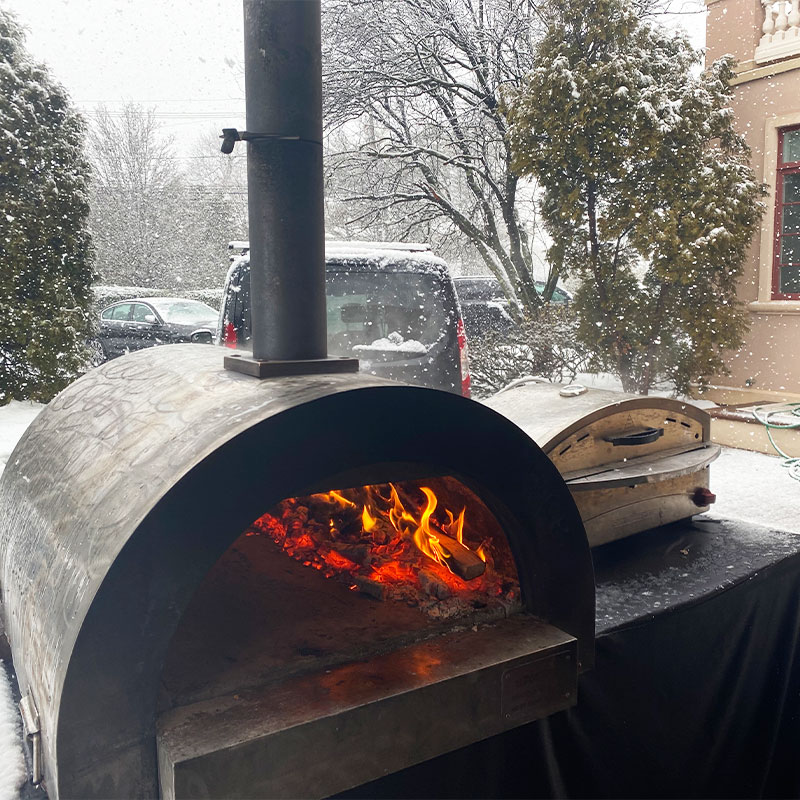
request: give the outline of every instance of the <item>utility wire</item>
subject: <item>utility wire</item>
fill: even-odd
[[[244,108],[230,111],[223,110],[193,111],[156,111],[151,114],[155,119],[168,120],[197,119],[216,119],[241,118],[245,116]],[[80,112],[88,116],[100,116],[101,112],[96,109],[79,107]],[[106,111],[103,115],[116,119],[125,118],[126,114],[122,111]]]

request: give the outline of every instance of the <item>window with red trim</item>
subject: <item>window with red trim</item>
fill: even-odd
[[[776,204],[772,299],[783,299],[800,300],[800,126],[779,130],[777,175],[776,186]]]

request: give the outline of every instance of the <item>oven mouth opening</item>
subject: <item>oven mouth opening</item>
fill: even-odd
[[[163,670],[157,736],[162,797],[193,796],[201,783],[208,797],[230,796],[233,773],[252,796],[328,796],[570,706],[576,701],[577,645],[575,638],[525,612],[517,565],[501,521],[472,489],[451,475],[330,489],[284,499],[253,520],[211,569],[186,608],[170,646]]]
[[[220,558],[197,589],[173,637],[162,676],[160,710],[206,700],[386,653],[454,630],[475,628],[523,612],[519,575],[506,535],[496,517],[478,495],[455,477],[433,477],[333,489],[284,499],[253,521]]]
[[[520,609],[519,581],[511,552],[499,525],[481,500],[461,483],[450,477],[423,480],[374,484],[286,499],[254,522],[244,536],[266,536],[292,558],[330,578],[346,583],[350,591],[365,594],[380,601],[401,602],[418,609],[433,619],[455,619],[492,606],[506,614]]]

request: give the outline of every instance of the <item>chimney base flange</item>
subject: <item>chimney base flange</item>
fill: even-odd
[[[224,368],[261,379],[277,377],[318,374],[329,374],[358,373],[359,365],[358,359],[343,357],[331,357],[316,359],[284,360],[261,360],[253,358],[249,353],[225,355],[224,360]]]

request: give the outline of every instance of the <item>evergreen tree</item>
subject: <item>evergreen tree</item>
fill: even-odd
[[[63,89],[51,79],[45,68],[33,62],[24,48],[22,31],[12,16],[0,9],[0,405],[15,399],[49,400],[77,376],[86,360],[85,343],[87,333],[92,273],[90,262],[91,245],[86,223],[88,213],[87,192],[88,167],[83,155],[84,126]]]
[[[747,246],[760,217],[762,188],[753,177],[744,140],[733,129],[730,109],[732,62],[723,58],[698,75],[699,57],[682,34],[673,34],[639,19],[628,0],[588,0],[578,12],[564,0],[547,0],[543,10],[549,27],[535,53],[534,66],[523,88],[506,96],[514,170],[540,180],[542,213],[553,242],[547,257],[558,272],[581,280],[575,301],[581,318],[579,336],[594,355],[595,367],[616,372],[626,390],[647,393],[655,381],[668,378],[680,392],[725,371],[723,349],[740,347],[746,322],[735,292]]]

